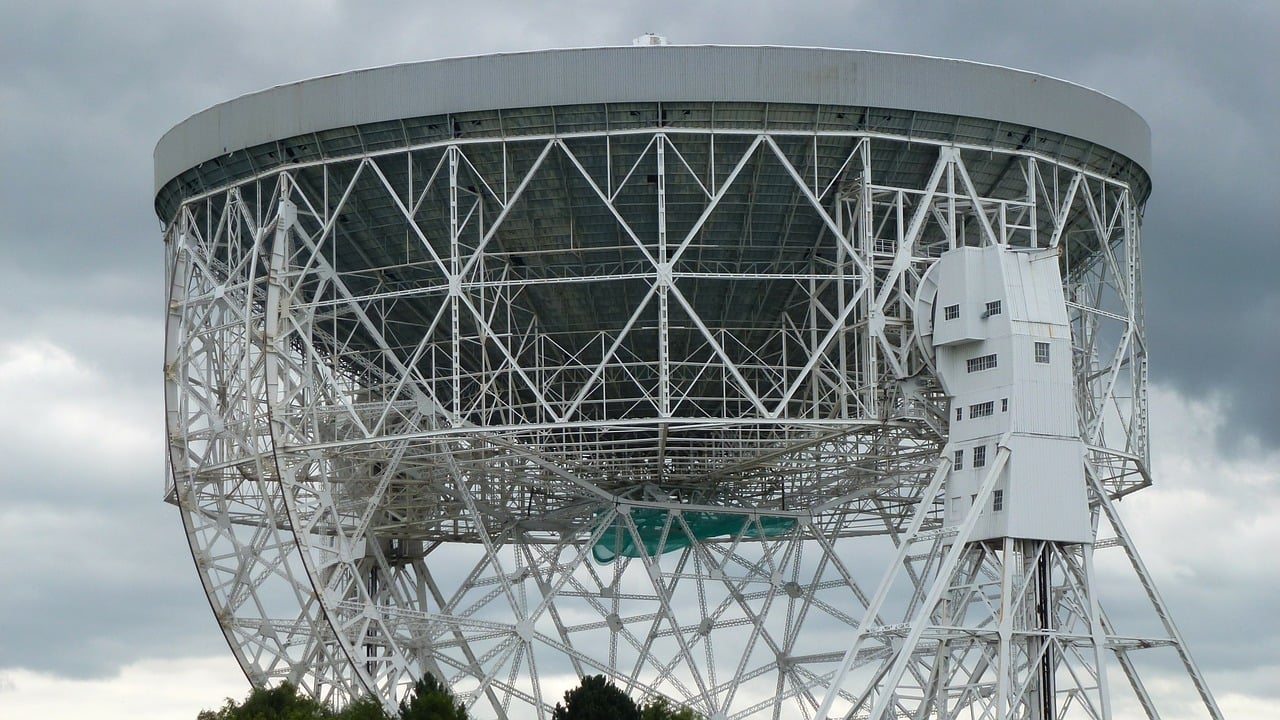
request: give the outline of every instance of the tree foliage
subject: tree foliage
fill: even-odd
[[[229,697],[218,711],[204,710],[197,715],[197,720],[393,720],[378,700],[371,696],[360,698],[347,705],[341,712],[335,712],[323,703],[300,693],[295,686],[286,681],[273,688],[252,688],[241,704]]]
[[[660,696],[645,702],[640,711],[640,720],[703,720],[703,716],[688,707],[680,706],[672,706],[666,698]]]
[[[424,677],[417,681],[410,694],[399,705],[399,720],[467,720],[467,714],[464,705],[456,700],[451,690],[428,672]]]
[[[552,716],[552,720],[641,720],[640,710],[629,696],[602,675],[583,677],[580,686],[565,692],[563,705],[557,703]]]
[[[370,694],[351,702],[339,713],[335,716],[335,720],[393,720],[393,716],[387,713],[379,700]]]
[[[228,698],[222,708],[216,711],[205,710],[198,714],[197,720],[332,720],[335,716],[323,703],[299,693],[296,687],[286,681],[273,688],[255,688],[250,691],[242,704]]]
[[[335,712],[321,702],[302,694],[290,683],[284,682],[273,688],[253,688],[241,703],[228,698],[221,709],[200,711],[196,720],[469,720],[465,707],[445,684],[429,673],[421,678],[401,702],[395,715],[387,714],[378,698],[367,696],[353,701],[340,712]],[[602,675],[583,677],[579,686],[565,692],[563,704],[557,703],[551,720],[703,720],[702,716],[687,707],[674,706],[664,697],[655,697],[640,707],[625,693]]]

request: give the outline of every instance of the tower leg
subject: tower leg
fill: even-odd
[[[900,625],[884,624],[867,615],[846,661],[846,666],[867,638],[898,637],[893,650],[869,676],[868,684],[853,696],[859,699],[843,713],[843,717],[989,718],[996,720],[1068,720],[1075,717],[1102,720],[1113,717],[1107,682],[1107,661],[1114,653],[1138,693],[1140,704],[1150,709],[1136,671],[1123,653],[1148,643],[1147,639],[1117,638],[1110,629],[1094,591],[1093,544],[1015,538],[973,539],[975,526],[1009,455],[1002,446],[964,522],[959,527],[925,530],[915,527],[900,549],[901,564],[887,572],[876,597],[892,595],[906,584],[912,568],[919,577],[933,578],[914,588],[916,603]],[[828,717],[833,699],[846,676],[837,675],[816,717]]]
[[[1096,467],[1086,460],[1086,473],[1094,499],[1109,523],[1119,545],[1124,551],[1167,635],[1164,642],[1173,646],[1186,672],[1196,689],[1211,720],[1223,720],[1223,716],[1202,674],[1190,654],[1180,633],[1175,625],[1171,615],[1138,553],[1113,503],[1104,488]],[[1126,650],[1116,646],[1115,651],[1135,692],[1148,715],[1153,720],[1158,717],[1150,698],[1125,654]]]
[[[1095,543],[1073,543],[1005,537],[974,540],[972,517],[957,528],[913,529],[900,548],[901,564],[888,571],[876,596],[891,596],[913,586],[913,609],[897,624],[865,616],[849,658],[871,639],[893,638],[893,652],[867,673],[864,687],[845,688],[856,701],[834,715],[829,711],[849,673],[833,676],[828,695],[815,716],[887,720],[892,717],[1012,720],[1108,720],[1116,716],[1108,674],[1112,662],[1125,675],[1137,706],[1149,720],[1161,717],[1133,654],[1146,648],[1173,647],[1200,695],[1208,718],[1219,720],[1223,717],[1185,646],[1110,500],[1097,493],[1093,499],[1116,538],[1104,538],[1099,547],[1122,546],[1165,630],[1146,637],[1117,632],[1101,605],[1094,563]],[[974,506],[981,507],[992,486],[985,481]],[[1007,454],[1002,450],[991,472],[998,474]],[[1092,468],[1089,473],[1095,492],[1102,491]],[[910,583],[911,570],[926,580]]]

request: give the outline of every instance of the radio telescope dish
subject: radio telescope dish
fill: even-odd
[[[1125,636],[1102,613],[1091,562],[1096,549],[1124,548],[1145,588],[1152,587],[1110,503],[1149,484],[1138,220],[1150,189],[1148,127],[1119,102],[1072,84],[1010,69],[916,56],[803,48],[644,46],[494,55],[402,65],[322,77],[241,97],[197,114],[166,133],[156,150],[156,211],[164,224],[169,284],[166,383],[171,484],[199,575],[234,654],[255,685],[285,679],[336,703],[372,691],[391,706],[424,671],[446,680],[476,717],[542,718],[579,676],[604,673],[637,698],[663,696],[712,718],[978,715],[998,707],[1010,717],[1109,717],[1118,684],[1148,716],[1157,712],[1133,659],[1138,647],[1171,647],[1216,718],[1217,710],[1154,589],[1155,631]],[[1023,481],[1034,455],[1016,425],[1042,407],[1063,472]],[[965,378],[963,351],[1025,337],[1035,357],[1012,350],[981,386]],[[1061,528],[1026,531],[1049,501],[1069,504]],[[1054,371],[1046,401],[1019,369]],[[981,323],[943,328],[954,295],[960,324],[986,302]],[[1006,394],[1000,411],[962,398],[978,391]],[[994,349],[967,367],[997,367]]]

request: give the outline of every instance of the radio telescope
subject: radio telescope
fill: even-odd
[[[1221,716],[1113,506],[1116,500],[1150,484],[1139,223],[1149,191],[1149,128],[1125,105],[1082,87],[1021,71],[926,57],[822,49],[648,45],[474,57],[394,66],[318,78],[241,97],[196,114],[167,133],[156,148],[156,210],[164,226],[169,286],[165,374],[171,485],[199,575],[232,652],[255,685],[286,679],[334,703],[373,692],[390,706],[425,671],[445,679],[477,718],[542,718],[580,675],[606,674],[636,698],[665,696],[710,718],[1110,718],[1123,710],[1156,719],[1160,703],[1143,678],[1172,671],[1199,694],[1206,717]],[[1123,576],[1148,614],[1108,618],[1107,591]]]

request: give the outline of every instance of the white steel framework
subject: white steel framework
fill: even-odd
[[[274,162],[202,185],[177,179],[162,197],[169,284],[166,380],[173,502],[180,507],[197,569],[227,640],[254,684],[287,678],[333,701],[372,691],[390,704],[425,670],[446,679],[477,717],[541,718],[580,674],[606,673],[635,696],[666,696],[711,718],[1112,718],[1114,696],[1156,719],[1160,710],[1142,681],[1143,658],[1174,662],[1201,693],[1208,717],[1221,717],[1112,505],[1149,482],[1139,234],[1146,175],[1113,151],[1068,152],[1072,139],[1010,127],[1026,137],[983,143],[946,130],[960,120],[896,113],[877,128],[868,108],[756,104],[641,103],[552,109],[561,117],[601,116],[561,131],[493,129],[471,115],[417,120],[445,136],[417,140],[402,121],[402,142],[307,157],[312,135],[270,145]],[[943,526],[948,408],[915,319],[925,271],[950,248],[989,245],[1056,249],[1069,312],[1080,437],[1085,445],[1096,541],[1080,544],[1005,539],[969,541],[973,521]],[[1136,631],[1110,624],[1093,568],[1107,547],[1141,582],[1153,621]],[[992,451],[991,479],[1009,451]]]

